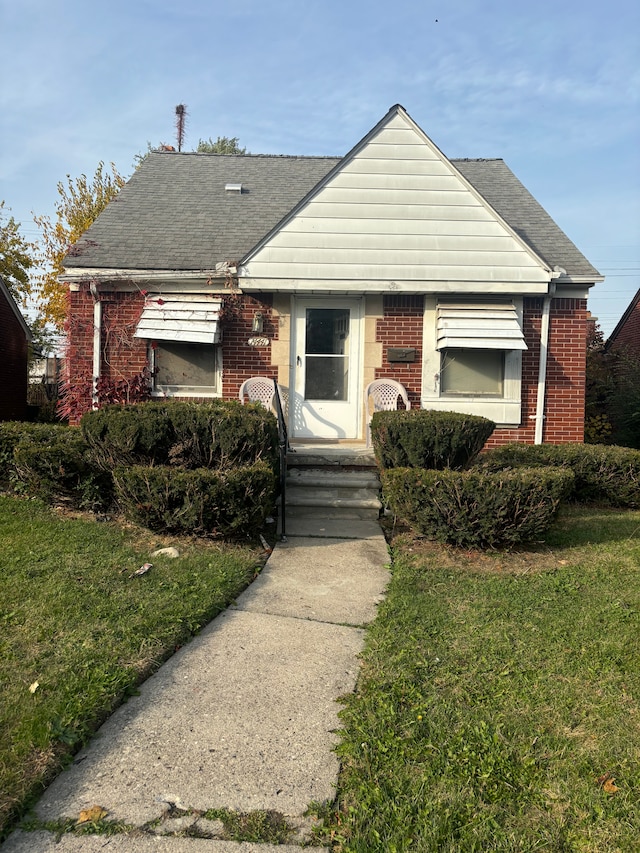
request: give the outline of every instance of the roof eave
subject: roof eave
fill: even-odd
[[[27,323],[4,280],[0,276],[0,290],[5,296],[7,303],[18,321],[25,334],[26,338],[30,344],[33,340],[33,335]]]
[[[214,278],[223,279],[236,273],[236,266],[227,262],[217,264],[215,268],[197,270],[153,269],[97,268],[86,267],[66,269],[59,277],[59,281],[72,285],[79,284],[88,281],[104,282],[109,281],[115,281],[150,282],[163,281],[198,282],[203,279]]]

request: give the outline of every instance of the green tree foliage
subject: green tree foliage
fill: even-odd
[[[59,182],[57,188],[59,199],[56,205],[56,213],[54,222],[47,216],[35,216],[34,220],[42,231],[41,255],[39,260],[45,270],[38,278],[38,296],[43,317],[59,329],[63,327],[66,314],[66,287],[59,279],[64,270],[64,259],[69,249],[89,227],[110,201],[114,198],[125,183],[125,178],[120,175],[112,162],[110,174],[105,168],[105,164],[100,161],[92,179],[83,174],[76,180],[67,175],[67,183]]]
[[[242,148],[239,145],[239,141],[238,137],[231,138],[222,136],[218,136],[215,142],[211,137],[207,140],[200,139],[196,148],[197,153],[230,154],[243,155],[248,154],[246,147]],[[146,152],[134,156],[134,168],[139,168],[142,163],[146,160],[149,154],[155,151],[176,151],[175,147],[163,143],[154,147],[148,140]]]
[[[223,136],[218,136],[215,142],[211,137],[207,140],[200,139],[196,151],[200,153],[229,154],[244,155],[248,153],[246,147],[242,148],[239,145],[239,141],[238,137],[231,138]]]
[[[585,442],[595,444],[615,444],[640,449],[640,358],[628,351],[610,351],[606,349],[602,333],[597,324],[591,330],[588,341],[586,372]]]
[[[24,306],[31,292],[30,270],[34,265],[34,245],[28,242],[20,233],[20,225],[9,213],[4,201],[0,201],[0,275],[18,304]]]

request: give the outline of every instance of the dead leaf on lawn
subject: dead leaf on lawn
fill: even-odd
[[[81,811],[79,817],[78,824],[89,823],[96,822],[106,817],[109,813],[104,808],[98,805],[94,805],[89,808]]]
[[[29,690],[33,695],[36,692],[39,687],[39,682],[36,680],[30,685]]]
[[[619,787],[615,785],[615,779],[611,773],[607,772],[598,778],[598,782],[601,787],[605,793],[610,794],[615,794],[619,789]]]

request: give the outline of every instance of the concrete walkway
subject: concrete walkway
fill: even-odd
[[[95,851],[153,853],[300,853],[300,844],[311,837],[313,819],[303,817],[309,803],[333,801],[339,766],[333,750],[339,725],[337,698],[355,688],[365,624],[372,620],[388,581],[388,552],[378,522],[300,519],[288,526],[289,541],[277,545],[259,577],[228,610],[211,622],[201,634],[164,664],[129,701],[113,714],[90,744],[45,792],[34,810],[40,820],[78,819],[82,811],[100,805],[110,821],[122,821],[133,829],[113,836],[64,835],[59,842],[51,832],[15,832],[2,846],[2,853],[91,853]],[[287,845],[221,841],[222,823],[203,818],[204,811],[223,808],[244,813],[272,809],[298,828]]]

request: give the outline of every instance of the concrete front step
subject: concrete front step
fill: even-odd
[[[380,484],[375,469],[365,468],[346,469],[342,466],[328,467],[290,467],[287,478],[286,509],[288,517],[304,517],[366,519],[377,519],[381,508],[379,497]]]
[[[367,488],[376,490],[380,489],[380,482],[376,471],[367,471],[336,469],[317,469],[289,468],[287,483],[293,486],[297,485],[322,488],[334,488],[344,486],[348,488]]]
[[[309,517],[314,516],[327,518],[378,519],[381,503],[376,499],[366,501],[344,500],[337,499],[331,502],[321,503],[312,498],[291,498],[287,497],[286,510],[288,517]]]

